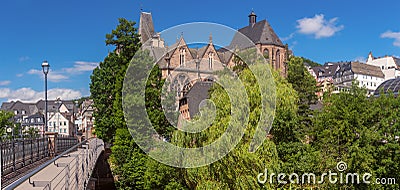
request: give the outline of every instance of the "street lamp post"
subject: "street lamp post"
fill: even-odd
[[[74,135],[76,138],[77,134],[77,130],[78,132],[76,121],[77,119],[76,114],[77,116],[79,111],[78,106],[78,102],[79,101],[75,100],[75,106],[73,108],[73,126],[75,129],[75,135]],[[78,109],[76,113],[75,112],[75,108],[76,108]]]
[[[48,75],[50,65],[49,65],[47,61],[43,61],[42,66],[43,72],[45,76],[45,123],[44,121],[45,125],[44,130],[46,133],[48,130],[48,124],[47,126],[48,118],[48,110],[47,93],[47,73]]]

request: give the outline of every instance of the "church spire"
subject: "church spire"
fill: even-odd
[[[253,26],[256,22],[256,18],[257,16],[253,10],[252,10],[248,17],[249,17],[249,25]]]

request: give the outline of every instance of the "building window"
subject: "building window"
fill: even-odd
[[[264,49],[263,54],[264,58],[268,60],[269,58],[269,53],[268,49]]]
[[[65,120],[64,122],[64,126],[66,126],[67,125]]]
[[[209,52],[208,56],[209,58],[209,69],[212,69],[213,67],[213,61],[214,53],[213,52]]]
[[[18,110],[14,110],[14,114],[17,115],[18,114]]]
[[[22,114],[26,114],[26,111],[24,110],[22,110]]]
[[[66,129],[64,129],[64,133],[66,133]]]
[[[185,64],[185,54],[186,50],[183,48],[181,48],[180,51],[180,66],[184,66]]]

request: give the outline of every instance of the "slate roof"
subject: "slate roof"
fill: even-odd
[[[363,64],[358,62],[351,62],[351,69],[353,73],[365,75],[378,77],[383,78],[384,78],[384,75],[380,68],[380,67],[375,66],[367,64]]]
[[[23,125],[44,125],[44,115],[40,113],[36,113],[36,114],[29,116],[26,118],[25,119],[22,124]],[[41,118],[39,122],[38,123],[37,118]],[[33,117],[34,121],[32,122],[31,120]],[[28,122],[25,121],[27,120]]]
[[[199,113],[199,106],[202,100],[209,98],[209,94],[208,92],[210,89],[213,83],[214,82],[208,81],[198,81],[200,82],[196,82],[189,91],[189,92],[186,93],[183,98],[186,98],[188,103],[189,111],[190,116],[192,117]]]
[[[224,48],[221,48],[217,50],[217,52],[222,63],[223,63],[227,64],[231,57],[232,57],[233,53],[229,50]]]
[[[399,66],[400,68],[400,58],[393,57],[393,59],[394,61],[398,68]]]
[[[142,44],[151,38],[152,38],[155,33],[152,17],[151,13],[143,12],[142,11],[140,17],[139,30],[138,32],[141,36],[141,40]]]
[[[244,35],[250,39],[254,44],[270,45],[274,45],[284,47],[284,46],[281,41],[272,28],[268,21],[264,19],[264,20],[258,22],[253,25],[250,25],[245,27],[238,30],[238,32]],[[247,47],[243,47],[242,48],[243,44],[248,44],[248,42],[244,41],[244,40],[237,32],[234,37],[231,43],[230,47],[234,47],[237,46],[241,49]]]
[[[40,112],[44,112],[45,108],[45,101],[43,100],[39,100],[38,102],[34,103],[26,103],[19,101],[13,102],[15,101],[9,102],[4,102],[1,106],[1,110],[11,111],[18,110],[19,113],[16,115],[25,115],[30,116]],[[55,100],[48,100],[48,112],[56,112],[61,105],[61,103],[57,103],[57,101]],[[64,104],[71,113],[74,109],[77,110],[74,101],[70,100],[61,100],[62,104]],[[23,109],[27,113],[23,114],[21,113]]]
[[[339,64],[335,64],[331,65],[326,65],[314,67],[312,69],[317,76],[319,78],[323,77],[325,78],[330,77],[334,77],[334,76],[336,72],[339,68]]]

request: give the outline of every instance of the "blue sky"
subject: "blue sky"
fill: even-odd
[[[400,56],[400,8],[400,2],[384,0],[378,1],[311,0],[303,1],[288,0],[274,1],[207,1],[202,1],[118,0],[114,1],[96,0],[86,0],[82,1],[74,0],[65,1],[57,0],[3,0],[0,7],[0,21],[1,25],[0,36],[0,102],[17,99],[32,101],[42,98],[44,86],[40,66],[43,60],[47,60],[51,66],[49,78],[49,98],[60,96],[64,99],[69,99],[89,95],[90,72],[114,47],[104,45],[105,34],[110,32],[118,23],[118,18],[122,17],[138,22],[141,7],[145,11],[152,13],[156,31],[161,31],[174,26],[190,22],[212,22],[222,24],[237,29],[244,27],[248,24],[248,14],[253,9],[258,16],[258,20],[267,19],[283,42],[289,44],[295,55],[307,57],[320,63],[331,61],[349,61],[357,59],[364,59],[371,50],[375,56],[393,55]]]

